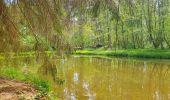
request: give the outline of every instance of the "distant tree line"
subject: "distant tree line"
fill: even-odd
[[[140,48],[170,48],[170,8],[169,10],[170,4],[169,6],[170,2],[169,0],[95,0],[94,5],[95,6],[87,6],[84,14],[74,16],[79,20],[75,22],[74,28],[75,27],[82,26],[81,28],[75,29],[73,38],[73,42],[75,46],[79,46],[83,48],[96,47],[103,47],[113,49],[126,49],[131,48],[135,49]]]

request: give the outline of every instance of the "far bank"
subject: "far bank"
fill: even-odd
[[[120,50],[106,50],[94,49],[96,50],[92,49],[86,49],[84,50],[78,50],[74,53],[76,54],[83,55],[95,55],[108,56],[123,57],[128,57],[143,58],[148,58],[163,59],[170,59],[170,50],[166,49],[162,50],[163,49],[136,49]]]

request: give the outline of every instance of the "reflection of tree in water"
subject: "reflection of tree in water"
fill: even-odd
[[[166,100],[170,97],[168,97],[170,91],[167,87],[169,86],[169,74],[170,76],[169,69],[169,65],[162,63],[156,63],[152,64],[149,68],[150,72],[149,70],[148,76],[149,82],[148,95],[153,95],[153,98],[156,100]],[[152,98],[151,96],[150,99]]]
[[[56,64],[55,64],[49,61],[51,60],[47,57],[45,57],[44,60],[43,66],[42,64],[38,69],[38,75],[39,73],[42,77],[43,75],[43,78],[47,78],[47,80],[51,80],[59,85],[62,85],[64,82],[65,81],[57,77],[57,69]]]
[[[52,81],[56,81],[57,77],[57,70],[56,65],[51,63],[47,57],[45,57],[43,65],[38,68],[38,73],[43,76],[48,76],[54,80]]]
[[[169,77],[170,71],[170,63],[164,73],[165,78],[166,77]]]

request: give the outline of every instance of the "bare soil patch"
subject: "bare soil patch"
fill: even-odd
[[[0,100],[33,100],[33,99],[36,95],[38,92],[37,90],[30,85],[19,81],[13,80],[11,80],[3,78],[0,77]]]

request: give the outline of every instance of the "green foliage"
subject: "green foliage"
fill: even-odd
[[[37,88],[44,92],[49,92],[49,88],[50,90],[49,86],[50,87],[48,82],[44,80],[36,78],[33,78],[32,83],[36,86],[34,87],[39,87]]]
[[[32,49],[34,45],[36,42],[36,41],[34,37],[30,35],[26,35],[22,40],[23,45],[28,46]]]
[[[96,45],[100,44],[104,47],[114,49],[112,48],[119,49],[131,49],[152,48],[170,48],[170,44],[169,25],[170,18],[168,12],[169,4],[168,6],[168,1],[164,0],[159,0],[160,4],[158,4],[158,1],[150,0],[148,2],[144,0],[129,1],[103,0],[95,0],[93,7],[92,5],[93,16],[92,18],[87,14],[80,16],[75,16],[82,20],[78,20],[73,24],[77,25],[75,30],[73,30],[74,34],[76,34],[79,30],[79,23],[81,23],[81,36],[77,37],[77,35],[73,35],[73,38],[78,38],[76,42],[73,42],[73,46],[78,43],[84,44],[83,46],[86,48],[92,47],[96,47]],[[89,22],[92,28],[83,27],[89,24]]]
[[[57,49],[63,51],[67,48],[71,49],[75,47],[80,47],[84,48],[95,47],[99,44],[105,48],[116,49],[124,49],[147,48],[170,48],[170,40],[169,29],[170,24],[169,4],[168,0],[147,0],[149,1],[141,0],[88,0],[81,0],[71,1],[67,0],[63,2],[60,0],[55,0],[31,1],[33,0],[26,1],[22,1],[12,0],[12,2],[8,4],[2,0],[0,3],[1,8],[1,12],[4,12],[0,16],[0,31],[1,37],[0,50],[1,52],[12,51],[30,51],[37,50],[42,51],[51,50],[55,50]]]

